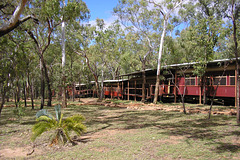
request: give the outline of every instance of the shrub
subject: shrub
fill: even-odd
[[[60,104],[55,106],[56,118],[53,117],[47,110],[43,109],[37,112],[36,116],[37,118],[37,123],[33,126],[32,131],[33,133],[31,138],[32,140],[33,141],[43,133],[49,131],[54,131],[51,140],[51,145],[56,144],[60,144],[60,143],[64,144],[69,141],[70,142],[74,145],[76,144],[70,137],[70,132],[73,131],[79,136],[86,131],[86,127],[82,122],[86,119],[81,115],[79,114],[63,119],[63,115],[61,112],[61,108]]]
[[[13,110],[14,115],[18,116],[19,117],[25,116],[25,107],[23,107],[23,104],[20,100],[20,102],[18,102],[18,107]]]

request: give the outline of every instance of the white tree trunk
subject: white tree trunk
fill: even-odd
[[[66,92],[66,88],[65,83],[66,85],[65,70],[65,63],[66,59],[65,48],[65,24],[64,19],[63,17],[62,26],[62,45],[61,43],[62,47],[62,106],[63,108],[67,107]],[[62,7],[65,7],[65,2],[64,0],[63,3],[64,6]]]
[[[166,33],[166,29],[168,24],[168,16],[164,18],[164,22],[163,31],[161,37],[160,45],[159,50],[158,59],[157,72],[156,83],[155,88],[154,99],[153,103],[155,103],[156,105],[157,102],[159,91],[160,76],[161,66],[161,60],[163,49],[164,42],[164,38]]]
[[[102,73],[101,77],[102,75],[101,84],[101,94],[100,99],[102,100],[104,97],[104,72],[102,67]]]

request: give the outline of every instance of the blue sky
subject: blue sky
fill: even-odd
[[[113,8],[117,6],[118,2],[118,0],[83,0],[86,4],[87,5],[89,10],[90,10],[90,14],[91,16],[88,23],[89,23],[93,25],[97,24],[95,22],[96,18],[104,19],[106,28],[108,26],[116,20],[117,18],[112,15],[113,9]],[[185,26],[181,25],[176,27],[174,32],[173,31],[173,36],[175,36],[175,34],[174,33],[177,29],[182,30]],[[157,1],[159,0],[155,0]]]
[[[91,22],[96,20],[96,18],[104,19],[106,23],[110,23],[110,21],[113,22],[114,17],[112,16],[113,8],[117,5],[118,1],[119,0],[83,0],[86,4],[88,7],[90,11],[91,17],[89,21],[91,24]]]

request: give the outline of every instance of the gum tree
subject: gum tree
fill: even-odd
[[[149,0],[148,3],[155,5],[153,6],[154,8],[152,9],[156,9],[157,12],[159,12],[163,21],[162,24],[162,29],[161,38],[159,46],[158,56],[157,63],[157,68],[156,83],[155,88],[154,99],[153,103],[157,104],[159,89],[160,78],[161,64],[161,60],[163,51],[163,47],[166,33],[169,22],[170,19],[174,12],[184,1],[185,0],[166,0],[161,2],[157,2],[154,0]]]
[[[236,74],[237,80],[236,83],[236,102],[235,102],[237,109],[237,124],[240,125],[240,118],[239,93],[239,61],[238,57],[239,57],[238,51],[239,49],[238,44],[239,38],[238,33],[239,27],[239,21],[240,15],[239,17],[240,11],[240,1],[238,0],[228,0],[222,2],[224,7],[223,7],[225,15],[224,16],[229,19],[232,25],[230,27],[231,32],[232,36],[232,46],[231,44],[230,49],[233,53],[236,60],[236,66],[235,64]]]
[[[159,33],[159,25],[158,20],[157,20],[159,16],[155,10],[149,10],[149,7],[148,2],[141,0],[121,0],[118,4],[114,9],[114,13],[117,15],[121,22],[126,28],[126,32],[130,32],[135,35],[137,39],[136,40],[131,42],[134,46],[141,62],[142,66],[142,74],[143,78],[142,87],[142,102],[145,102],[145,92],[146,78],[145,74],[146,66],[149,55],[153,54],[154,50],[156,49],[156,45],[155,38],[156,38],[158,33]]]
[[[43,108],[44,102],[44,84],[46,80],[48,91],[48,106],[51,106],[52,96],[51,81],[48,70],[47,63],[44,57],[46,52],[52,41],[52,37],[56,28],[60,25],[63,20],[61,18],[64,14],[64,22],[80,21],[88,18],[89,10],[84,2],[80,0],[76,0],[68,2],[64,8],[61,1],[56,0],[48,1],[42,1],[36,0],[32,1],[31,5],[28,9],[28,12],[32,12],[35,13],[39,21],[39,24],[34,26],[30,25],[26,27],[26,31],[32,39],[35,44],[35,48],[40,60],[41,72],[41,108]]]
[[[217,45],[219,41],[223,36],[223,26],[222,28],[223,20],[222,22],[223,17],[221,13],[221,5],[220,1],[216,0],[211,0],[207,1],[203,0],[196,1],[191,1],[187,4],[185,4],[183,9],[179,12],[185,22],[189,24],[187,28],[182,31],[181,37],[184,41],[183,47],[187,49],[187,48],[191,49],[191,61],[198,62],[198,63],[194,65],[194,74],[198,76],[201,80],[201,90],[203,90],[203,103],[205,104],[207,100],[206,93],[206,73],[207,63],[215,58],[215,54],[217,51],[218,46]],[[202,96],[200,96],[200,103],[202,103]]]

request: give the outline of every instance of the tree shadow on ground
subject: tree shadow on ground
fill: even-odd
[[[203,119],[202,120],[192,121],[181,121],[174,123],[164,123],[155,126],[162,130],[164,130],[160,133],[163,134],[177,136],[186,136],[187,138],[200,139],[206,139],[210,140],[214,139],[218,139],[229,135],[229,133],[215,133],[213,129],[210,128],[212,127],[221,125],[224,126],[224,124],[220,124],[213,122],[205,122],[208,120]]]
[[[112,110],[114,114],[112,112],[108,113],[103,113],[104,108],[103,110],[95,110],[95,112],[91,112],[91,116],[95,117],[87,123],[88,126],[95,125],[101,125],[105,124],[105,126],[95,130],[88,134],[93,134],[102,130],[109,128],[116,128],[125,130],[136,129],[140,129],[153,127],[159,130],[159,134],[164,134],[170,136],[183,136],[188,139],[199,140],[212,141],[216,141],[217,146],[212,150],[217,153],[221,153],[224,152],[224,149],[234,153],[240,151],[238,144],[229,143],[221,140],[226,137],[235,136],[240,136],[240,131],[223,131],[215,130],[215,127],[225,128],[226,127],[231,127],[233,125],[229,122],[236,118],[235,117],[221,115],[212,117],[210,120],[206,119],[207,116],[200,116],[197,118],[191,118],[192,115],[184,115],[183,113],[175,112],[152,111],[148,111],[122,110],[116,109]],[[107,110],[110,109],[103,107]]]
[[[218,148],[217,146],[213,151],[214,151],[218,153],[220,153],[229,152],[229,151],[233,153],[236,153],[240,151],[240,146],[238,145],[233,144],[229,143],[224,143],[220,142],[216,144],[218,144]]]
[[[104,130],[111,129],[119,129],[126,130],[137,129],[152,128],[157,130],[160,134],[164,134],[170,136],[183,136],[189,139],[205,140],[210,141],[214,140],[218,146],[213,149],[214,152],[220,153],[225,152],[224,149],[234,153],[240,151],[238,145],[234,143],[225,142],[221,140],[226,137],[233,136],[240,136],[240,131],[232,130],[219,132],[214,129],[214,127],[221,127],[223,128],[228,127],[232,127],[230,121],[236,117],[220,116],[213,116],[211,120],[206,119],[202,116],[194,117],[196,115],[185,115],[179,112],[150,111],[130,110],[126,109],[111,107],[88,105],[90,106],[73,106],[66,109],[62,111],[65,117],[75,114],[83,114],[86,118],[86,122],[84,122],[88,128],[93,128],[88,132],[81,138],[77,138],[76,141],[84,143],[87,143],[93,140],[91,136],[95,134]],[[12,123],[17,123],[14,121],[8,121],[10,110],[9,113],[2,118],[0,122],[0,127],[4,127],[5,124]],[[34,118],[26,119],[18,125],[27,125],[31,126],[35,123]],[[11,131],[5,133],[18,132],[19,131],[13,128]],[[31,111],[32,118],[36,114]],[[30,117],[30,114],[27,115]]]

